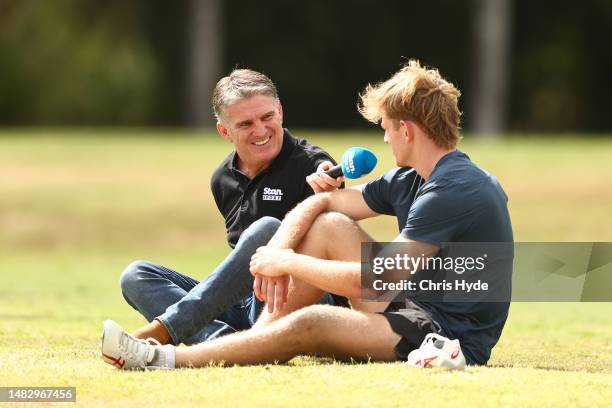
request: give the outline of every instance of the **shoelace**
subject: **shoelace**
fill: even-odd
[[[436,340],[436,334],[434,333],[428,333],[422,343],[420,347],[421,348],[425,346],[428,342],[435,342]]]
[[[152,338],[149,338],[145,340],[138,339],[124,332],[120,340],[120,345],[127,357],[131,359],[135,359],[139,361],[143,367],[148,363],[151,344],[150,346],[149,341],[151,341],[158,345],[162,345],[158,341]]]

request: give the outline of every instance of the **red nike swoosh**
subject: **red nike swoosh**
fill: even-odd
[[[121,359],[121,357],[118,358],[118,359],[103,353],[101,354],[112,361],[113,361],[113,365],[114,365],[119,368],[122,369],[125,363],[125,361]]]
[[[431,357],[430,357],[423,359],[423,367],[425,368],[429,366],[429,363],[437,358],[437,356],[433,356]]]

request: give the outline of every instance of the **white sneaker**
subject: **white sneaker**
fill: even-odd
[[[420,347],[410,352],[408,356],[407,363],[412,366],[422,368],[441,367],[453,370],[464,370],[466,363],[458,339],[452,340],[440,335],[433,333],[428,333]]]
[[[174,361],[172,361],[170,367],[165,348],[156,340],[151,338],[146,340],[138,339],[124,331],[120,325],[110,319],[103,322],[102,345],[101,355],[103,360],[119,369],[136,370],[174,368]],[[150,341],[157,344],[151,346]]]

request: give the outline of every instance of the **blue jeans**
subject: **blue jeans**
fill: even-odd
[[[262,217],[243,232],[235,248],[215,270],[202,282],[160,265],[145,261],[136,261],[129,265],[121,275],[120,282],[123,295],[127,302],[149,321],[157,319],[165,326],[174,344],[193,344],[252,327],[263,308],[263,303],[257,299],[252,292],[253,278],[249,271],[250,259],[258,247],[266,245],[280,225],[280,221],[271,217]],[[326,304],[336,304],[335,299],[327,293],[320,301]]]

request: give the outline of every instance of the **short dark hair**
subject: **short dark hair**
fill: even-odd
[[[220,79],[214,89],[211,101],[215,116],[218,121],[222,121],[223,111],[227,107],[241,99],[256,95],[262,95],[269,96],[278,101],[278,95],[276,87],[270,78],[263,74],[253,70],[247,69],[235,69],[227,76]]]

